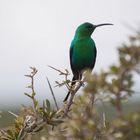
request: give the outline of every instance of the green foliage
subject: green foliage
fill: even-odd
[[[140,136],[140,112],[136,112],[122,118],[123,119],[118,119],[113,121],[113,124],[110,131],[110,133],[111,131],[110,136],[114,137],[119,140],[121,139],[122,140],[129,140],[127,139],[139,140]]]
[[[118,63],[110,66],[108,70],[106,71],[102,71],[99,73],[92,76],[89,75],[91,74],[85,74],[87,75],[87,79],[86,80],[88,83],[87,87],[85,88],[85,92],[96,93],[101,93],[101,92],[109,95],[110,100],[111,104],[115,107],[117,112],[118,112],[118,115],[121,115],[122,111],[122,107],[121,102],[124,100],[122,99],[126,99],[134,93],[133,88],[134,83],[133,78],[134,71],[135,72],[140,73],[140,68],[139,70],[140,62],[140,34],[137,34],[136,37],[133,38],[133,41],[131,41],[131,38],[129,45],[124,44],[119,48],[118,49],[119,56]]]
[[[84,87],[82,95],[74,99],[74,103],[70,100],[64,104],[64,106],[58,108],[58,107],[52,88],[48,79],[48,83],[55,102],[56,107],[52,107],[51,102],[47,99],[43,101],[42,106],[40,106],[36,97],[36,92],[34,89],[34,78],[37,73],[36,68],[31,67],[31,74],[25,76],[31,79],[31,84],[27,87],[31,89],[31,93],[25,93],[25,95],[31,99],[34,105],[30,107],[24,107],[18,115],[12,113],[15,117],[15,123],[11,126],[7,128],[0,131],[0,140],[52,140],[64,140],[68,139],[77,140],[140,140],[140,111],[131,113],[127,115],[123,115],[122,102],[135,93],[133,88],[134,84],[134,78],[133,80],[134,73],[140,74],[140,35],[139,33],[134,36],[129,38],[129,44],[124,44],[118,48],[118,55],[119,53],[118,63],[110,66],[107,71],[103,70],[98,73],[91,74],[91,72],[86,72],[84,76],[84,80],[86,83]],[[96,104],[98,101],[105,102],[109,102],[111,106],[113,106],[117,113],[117,116],[112,121],[107,119],[104,111],[99,113],[98,109],[96,108]],[[66,87],[69,87],[70,80],[68,80],[68,71],[64,72],[64,73],[52,67],[54,69],[61,73],[60,74],[65,76],[66,80],[61,82],[56,82],[58,86],[66,85]],[[72,89],[76,93],[79,88],[83,85],[83,81],[76,81],[80,83],[78,88]]]

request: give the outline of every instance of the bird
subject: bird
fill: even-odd
[[[110,23],[107,23],[95,25],[91,23],[87,22],[84,23],[78,26],[75,33],[74,38],[71,43],[70,48],[69,54],[70,58],[70,64],[73,75],[72,81],[71,84],[71,88],[76,84],[76,80],[80,80],[82,79],[82,75],[85,70],[90,69],[92,71],[94,67],[96,61],[97,51],[96,46],[94,41],[91,37],[92,34],[97,27],[108,25],[114,25]],[[71,92],[70,90],[69,90],[64,100],[62,101],[66,102]]]

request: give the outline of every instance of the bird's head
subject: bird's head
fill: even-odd
[[[79,26],[78,27],[76,31],[76,34],[74,34],[78,37],[90,37],[93,32],[95,29],[95,28],[106,25],[114,25],[110,23],[98,24],[99,25],[94,25],[90,23],[86,22],[87,23],[84,23]]]

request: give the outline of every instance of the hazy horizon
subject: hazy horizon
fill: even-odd
[[[84,22],[90,22],[94,24],[105,23],[113,23],[115,26],[108,26],[99,28],[93,33],[92,38],[95,40],[97,48],[97,59],[94,71],[98,71],[101,69],[106,69],[110,65],[117,62],[117,53],[116,49],[123,43],[127,41],[128,36],[135,34],[129,26],[137,30],[139,28],[140,18],[139,14],[140,10],[139,5],[140,5],[140,1],[136,0],[119,0],[115,1],[109,0],[105,1],[97,0],[73,0],[69,1],[61,0],[57,1],[51,0],[26,0],[22,1],[16,0],[6,0],[4,1],[0,0],[0,67],[1,65],[0,74],[0,106],[10,106],[22,104],[30,101],[23,93],[29,91],[26,87],[30,82],[24,75],[30,72],[29,66],[35,66],[39,71],[36,77],[36,86],[37,96],[41,101],[45,98],[52,98],[47,84],[46,77],[47,76],[54,87],[56,80],[61,80],[61,78],[56,71],[54,71],[47,66],[50,65],[62,70],[67,69],[71,72],[69,62],[69,47],[74,35],[76,29],[78,25]],[[54,91],[58,100],[62,101],[67,91],[65,88],[54,88]],[[136,87],[136,91],[140,90],[137,82]],[[134,78],[138,81],[138,77]]]

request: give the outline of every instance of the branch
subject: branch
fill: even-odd
[[[36,92],[35,94],[34,83],[34,76],[37,74],[38,70],[34,67],[30,67],[31,71],[32,70],[30,74],[31,75],[25,75],[25,76],[30,78],[31,80],[31,85],[27,86],[28,89],[29,87],[32,91],[32,94],[31,95],[27,93],[24,93],[25,95],[32,99],[34,107],[35,114],[37,111],[37,102],[35,98]]]
[[[60,73],[59,75],[69,75],[69,73],[67,69],[65,69],[65,72],[63,72],[60,70],[53,67],[49,65],[47,66],[49,67]]]
[[[59,109],[55,96],[50,83],[48,78],[46,77],[48,83],[52,96],[55,103],[55,105],[57,109],[58,111]]]
[[[55,81],[56,85],[55,87],[58,87],[56,86],[60,87],[64,85],[66,86],[68,90],[72,87],[68,84],[72,82],[69,80],[68,79],[68,75],[70,75],[69,71],[66,69],[65,68],[65,72],[62,71],[51,66],[49,66],[49,67],[58,72],[59,72],[59,75],[61,75],[65,76],[65,80],[61,82]]]
[[[75,95],[82,85],[83,85],[84,81],[83,79],[82,81],[80,81],[75,89],[75,91],[74,89],[71,93],[71,96],[69,100],[67,105],[66,106],[64,110],[64,116],[67,116],[68,113],[72,104],[73,104],[73,99]]]

